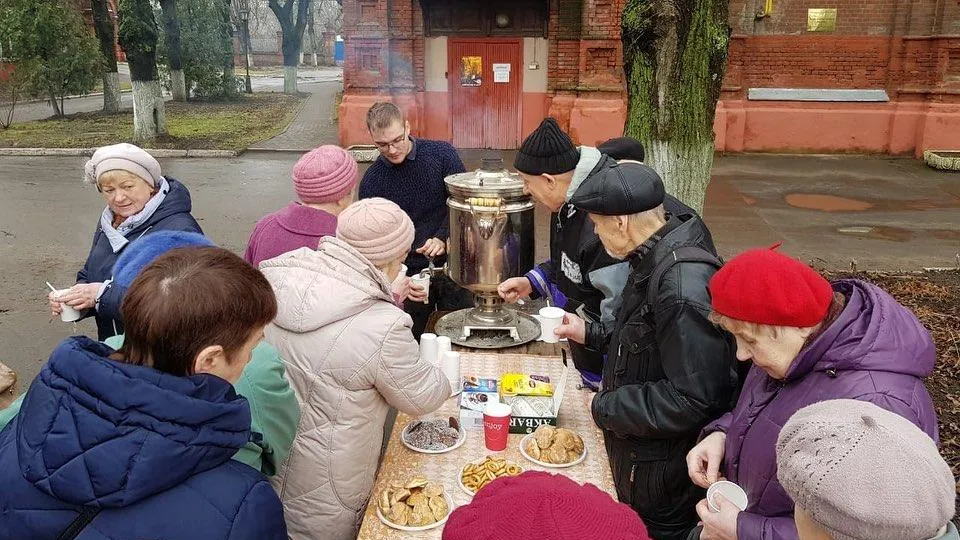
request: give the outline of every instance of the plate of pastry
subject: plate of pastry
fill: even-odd
[[[441,484],[434,482],[428,482],[424,477],[415,477],[405,484],[394,484],[382,490],[377,498],[377,515],[381,522],[390,527],[401,531],[414,532],[430,530],[444,525],[454,507],[452,499]]]
[[[580,463],[584,460],[587,454],[583,439],[573,431],[544,424],[540,426],[532,433],[520,440],[520,453],[528,460],[543,467],[552,468],[564,468],[571,467]]]

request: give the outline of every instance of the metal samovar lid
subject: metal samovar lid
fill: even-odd
[[[506,203],[517,201],[524,201],[530,198],[523,193],[523,182],[519,175],[506,169],[502,158],[482,158],[482,167],[474,171],[451,175],[445,178],[451,197],[461,202],[474,198],[500,198]]]

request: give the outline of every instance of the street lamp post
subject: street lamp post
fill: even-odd
[[[247,94],[253,94],[249,68],[249,16],[250,12],[246,2],[242,3],[239,13],[244,29],[243,38],[244,48],[243,46],[246,73],[245,80],[245,90]]]

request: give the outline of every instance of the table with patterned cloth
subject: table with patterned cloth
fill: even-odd
[[[367,507],[359,534],[359,539],[372,540],[399,538],[441,538],[442,527],[422,532],[409,532],[393,529],[382,523],[377,516],[376,503],[380,491],[392,484],[402,484],[419,475],[431,482],[440,482],[457,507],[468,504],[471,499],[458,485],[460,470],[469,462],[481,460],[488,455],[505,458],[521,466],[525,470],[538,470],[565,475],[581,483],[591,483],[615,497],[615,490],[601,432],[594,423],[588,407],[594,393],[578,388],[579,376],[572,366],[566,367],[560,357],[538,357],[529,355],[465,352],[461,354],[461,375],[498,378],[501,374],[511,372],[548,375],[554,383],[560,381],[563,371],[567,370],[563,397],[558,417],[558,426],[575,431],[583,438],[588,454],[583,462],[568,468],[545,468],[526,460],[519,451],[519,444],[524,435],[511,434],[505,452],[490,452],[485,447],[482,429],[468,429],[465,443],[455,450],[442,454],[427,454],[415,452],[404,446],[400,439],[402,430],[413,418],[403,413],[399,414],[395,425]],[[449,399],[438,411],[426,416],[445,418],[449,416],[459,417],[459,396]]]

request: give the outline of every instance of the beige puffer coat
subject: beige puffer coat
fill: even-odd
[[[298,540],[314,539],[345,540],[354,538],[373,486],[383,434],[383,427],[390,405],[410,415],[423,415],[438,409],[452,391],[440,369],[419,359],[419,348],[411,333],[412,319],[391,302],[390,286],[385,275],[347,244],[333,237],[324,237],[317,251],[302,248],[263,262],[259,265],[276,292],[279,309],[277,319],[266,329],[266,338],[287,362],[287,375],[297,394],[302,413],[290,456],[273,481],[283,502],[290,539]]]

